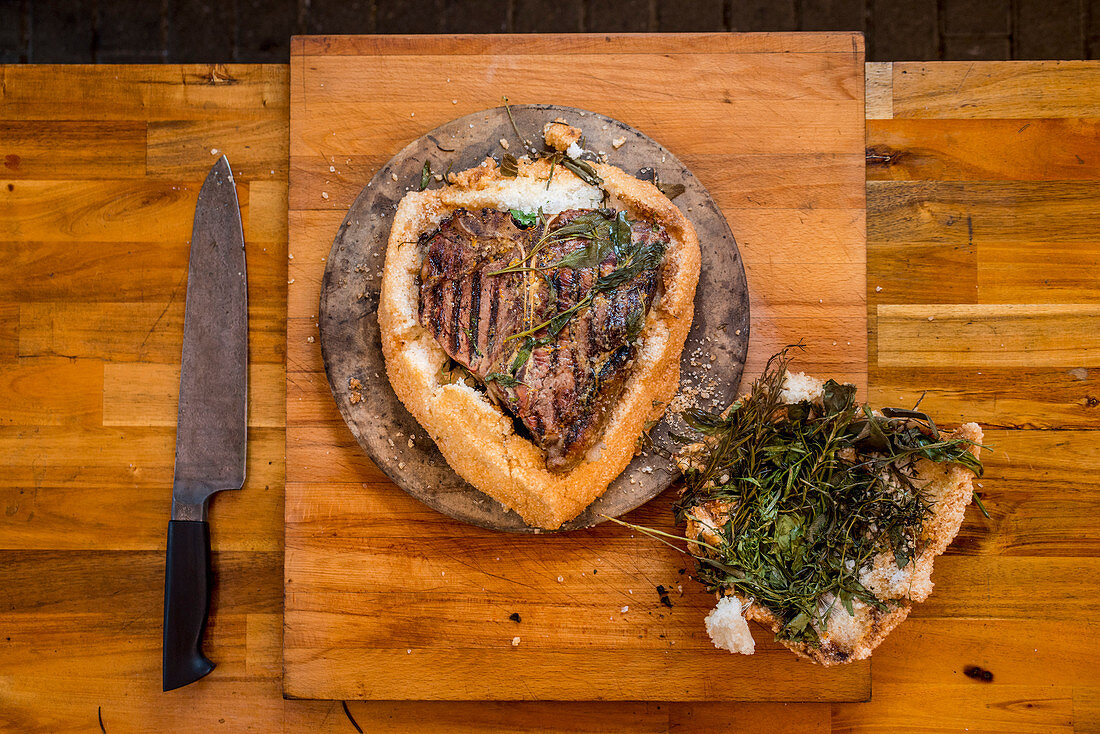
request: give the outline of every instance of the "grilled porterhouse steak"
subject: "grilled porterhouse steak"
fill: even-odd
[[[546,466],[552,471],[566,471],[578,463],[599,437],[611,407],[625,384],[636,349],[635,341],[658,290],[662,260],[670,239],[663,228],[608,210],[569,210],[524,229],[508,213],[484,208],[478,212],[458,210],[419,241],[424,255],[420,276],[419,318],[451,358],[481,380],[490,396],[511,410],[546,454]]]

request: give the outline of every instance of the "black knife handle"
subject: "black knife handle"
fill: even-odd
[[[171,520],[168,528],[164,607],[163,650],[163,691],[169,691],[189,684],[208,674],[216,666],[202,654],[201,646],[209,609],[211,580],[209,557],[209,530],[207,522],[197,521]]]

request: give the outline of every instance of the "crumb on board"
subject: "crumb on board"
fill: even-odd
[[[544,126],[543,133],[546,144],[558,151],[567,151],[572,145],[578,145],[583,133],[580,129],[570,126],[563,118],[557,118]]]
[[[624,145],[626,141],[626,137],[620,137],[612,140],[612,147],[617,150]]]
[[[514,647],[518,647],[522,639],[518,636],[514,636],[511,641],[511,645]]]
[[[315,337],[311,335],[307,337],[307,343],[314,343],[315,341]]]
[[[359,404],[362,400],[362,393],[357,390],[350,392],[349,400],[351,404]]]
[[[362,385],[359,379],[352,376],[349,380],[349,388],[354,389],[361,389]]]

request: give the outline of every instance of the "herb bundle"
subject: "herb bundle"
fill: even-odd
[[[915,410],[884,409],[881,416],[853,402],[855,386],[826,382],[822,403],[783,403],[783,388],[789,362],[789,348],[774,356],[749,393],[724,412],[688,411],[683,417],[702,437],[702,448],[685,471],[685,484],[676,509],[680,520],[693,508],[719,500],[727,510],[707,538],[687,538],[699,548],[697,577],[712,590],[729,589],[768,608],[783,624],[776,638],[816,643],[835,603],[853,613],[853,598],[882,610],[887,606],[859,581],[860,571],[870,566],[878,553],[891,552],[899,569],[907,566],[918,552],[922,526],[932,509],[914,480],[917,459],[960,464],[981,476],[982,464],[970,451],[971,441],[942,437],[930,417]]]

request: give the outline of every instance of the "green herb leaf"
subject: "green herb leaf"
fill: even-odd
[[[583,181],[588,184],[597,187],[602,187],[603,180],[588,162],[571,158],[567,155],[562,155],[561,164],[576,175]]]
[[[984,505],[980,496],[977,491],[973,491],[972,494],[973,499],[981,512],[986,519],[991,519],[991,516]]]
[[[486,375],[484,379],[485,382],[495,381],[503,387],[510,388],[524,384],[522,381],[509,374],[497,372],[491,372]]]
[[[424,191],[429,184],[432,171],[431,172],[430,160],[425,160],[423,165],[419,187],[419,191]]]
[[[856,390],[855,385],[838,383],[831,378],[823,385],[823,406],[826,416],[832,416],[850,410]]]
[[[539,221],[540,217],[538,212],[534,212],[526,213],[516,209],[509,209],[510,213],[514,220],[521,226],[525,228],[529,228],[535,226]]]

